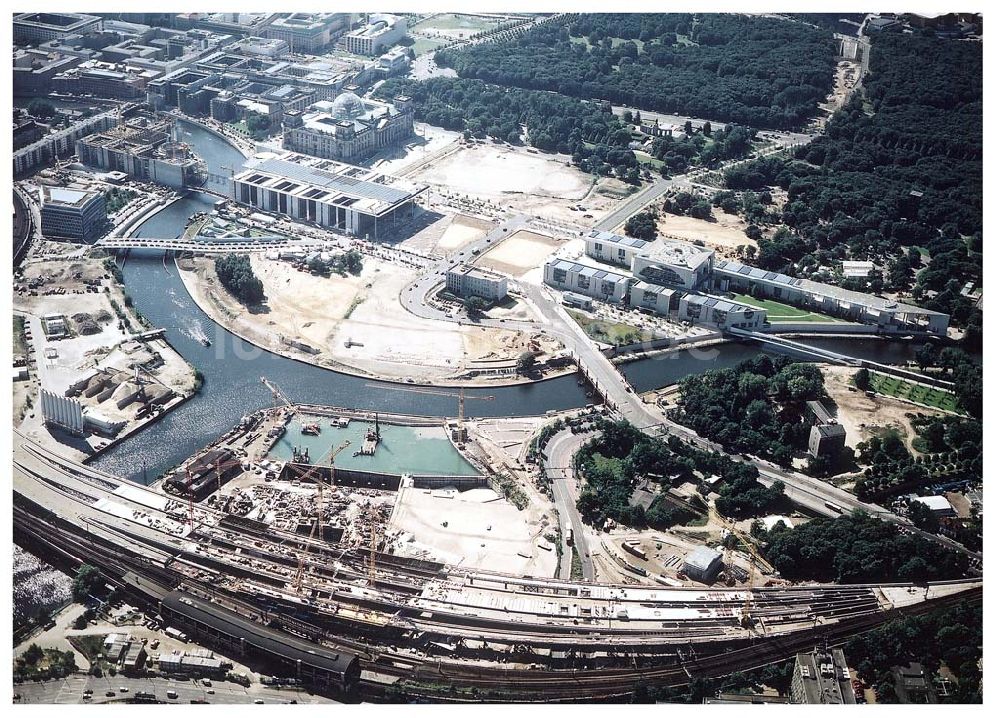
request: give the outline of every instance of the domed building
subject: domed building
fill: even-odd
[[[411,98],[399,95],[390,103],[361,98],[349,89],[331,101],[321,101],[313,104],[304,112],[285,112],[283,123],[283,147],[288,150],[323,158],[355,163],[385,148],[405,143],[413,134],[413,111]]]
[[[341,94],[332,102],[331,115],[338,120],[354,120],[365,115],[366,109],[364,102],[359,96],[352,92],[348,91]]]

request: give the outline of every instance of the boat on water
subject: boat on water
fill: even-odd
[[[206,347],[211,346],[211,342],[207,337],[203,337],[199,339],[199,341],[202,345]]]
[[[305,435],[316,436],[321,433],[321,429],[319,424],[313,423],[303,425],[301,429],[301,433]]]

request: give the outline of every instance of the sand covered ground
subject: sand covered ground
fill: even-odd
[[[462,214],[446,214],[438,221],[423,229],[412,237],[403,241],[401,245],[412,251],[420,252],[431,256],[442,257],[454,252],[482,236],[492,228],[492,222]]]
[[[658,232],[661,236],[670,237],[687,241],[699,240],[712,247],[718,248],[722,254],[727,254],[740,245],[751,245],[756,246],[756,242],[745,235],[744,231],[747,225],[739,216],[727,214],[713,207],[714,222],[662,212],[657,225]]]
[[[942,413],[926,407],[917,407],[912,404],[880,395],[869,397],[862,391],[854,389],[851,379],[858,369],[852,367],[832,366],[822,366],[826,390],[838,408],[837,415],[846,432],[846,444],[851,447],[888,429],[896,429],[908,446],[916,435],[911,422],[906,414],[942,415]]]
[[[556,569],[557,559],[555,549],[543,538],[544,528],[529,525],[527,512],[521,512],[493,491],[485,488],[459,492],[452,489],[438,490],[403,488],[388,529],[402,533],[396,544],[398,553],[414,556],[420,555],[469,568],[485,569],[513,574],[551,577]],[[538,544],[553,548],[547,550]]]
[[[475,263],[479,266],[487,267],[518,278],[543,264],[546,258],[563,244],[555,238],[525,230],[519,230],[491,248]]]
[[[297,270],[288,263],[253,254],[251,263],[264,285],[265,307],[249,310],[238,302],[218,283],[211,260],[201,258],[182,263],[182,279],[199,304],[211,317],[247,340],[275,352],[326,367],[375,377],[426,382],[460,379],[471,362],[484,359],[515,359],[527,348],[532,337],[522,332],[492,329],[453,322],[422,319],[407,312],[399,301],[400,292],[416,277],[415,269],[366,255],[360,277],[321,277]]]
[[[625,193],[617,180],[603,180],[599,183],[572,165],[570,156],[540,152],[530,148],[485,142],[466,145],[420,167],[408,178],[425,183],[452,194],[497,202],[509,212],[528,214],[559,222],[571,222],[587,225],[592,219],[583,215],[601,216],[613,208]]]

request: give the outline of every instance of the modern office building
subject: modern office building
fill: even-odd
[[[87,61],[77,66],[59,73],[52,78],[52,91],[63,94],[86,95],[102,98],[126,99],[145,98],[146,83],[154,76],[150,71],[135,71],[122,66],[94,61]]]
[[[410,98],[403,96],[396,97],[393,104],[362,99],[352,92],[344,92],[332,102],[322,101],[313,104],[307,112],[287,112],[283,124],[283,147],[287,150],[347,162],[357,162],[384,148],[401,144],[413,135],[414,110]]]
[[[407,24],[404,17],[386,14],[371,14],[363,26],[345,34],[345,48],[351,53],[373,57],[380,55],[397,43],[407,34]]]
[[[719,291],[749,294],[762,299],[771,299],[860,323],[874,325],[885,331],[925,333],[945,336],[948,330],[949,315],[901,303],[895,300],[850,290],[805,279],[801,279],[749,266],[736,261],[719,259],[715,264],[713,272],[713,284]]]
[[[553,287],[613,303],[620,303],[627,297],[631,281],[627,276],[580,263],[562,259],[556,259],[546,263],[544,273],[545,282]]]
[[[478,296],[494,302],[501,301],[507,294],[507,278],[494,272],[460,263],[452,267],[446,275],[446,286],[451,293],[461,297]]]
[[[293,53],[315,53],[324,49],[350,27],[351,19],[350,13],[292,13],[277,15],[259,31],[264,38],[284,41]]]
[[[607,231],[593,230],[585,239],[587,255],[599,261],[614,264],[631,269],[634,258],[651,243],[647,240],[619,235]]]
[[[801,653],[796,655],[790,690],[791,703],[800,704],[853,705],[856,703],[851,683],[849,669],[842,650],[838,648],[826,650],[817,648],[811,653]]]
[[[121,126],[109,131],[84,137],[77,141],[77,154],[81,163],[105,171],[120,171],[138,180],[152,182],[176,188],[197,187],[203,185],[207,178],[206,163],[193,154],[189,146],[173,139],[173,120],[143,115],[128,120]]]
[[[43,236],[74,239],[87,241],[98,237],[107,222],[106,203],[103,193],[77,189],[43,186],[41,192],[42,196],[41,211],[41,228]]]
[[[102,19],[98,16],[73,13],[49,12],[39,12],[37,13],[23,13],[15,14],[13,25],[13,38],[15,42],[31,42],[36,43],[61,38],[71,34],[81,34],[100,29]]]
[[[638,279],[658,285],[690,291],[695,291],[701,288],[712,273],[714,261],[714,251],[686,242],[661,239],[650,243],[634,256],[631,266],[632,274]]]
[[[373,170],[289,152],[278,155],[269,154],[247,161],[244,170],[232,177],[233,196],[236,201],[266,211],[283,214],[356,236],[377,239],[394,226],[412,215],[415,199],[428,188]]]
[[[751,331],[760,330],[766,322],[766,311],[760,308],[712,296],[693,293],[683,293],[678,303],[677,317],[679,321],[687,321],[692,323],[715,326],[720,329],[741,329]]]
[[[629,296],[629,305],[638,308],[648,310],[660,315],[666,316],[670,313],[678,310],[682,292],[657,285],[644,282],[637,282],[631,286]]]

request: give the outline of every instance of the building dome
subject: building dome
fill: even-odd
[[[340,95],[334,100],[331,111],[332,116],[336,119],[341,120],[353,120],[365,114],[366,110],[364,103],[354,92],[345,92]]]

